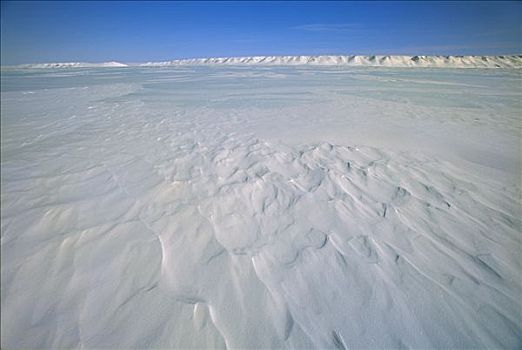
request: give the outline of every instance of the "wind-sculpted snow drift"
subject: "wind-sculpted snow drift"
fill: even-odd
[[[400,71],[287,69],[202,68],[176,69],[129,68],[115,74],[102,69],[80,70],[65,74],[20,72],[2,76],[2,257],[2,348],[405,348],[517,348],[522,344],[520,187],[517,144],[520,133],[520,75],[516,72],[465,72],[434,76],[429,72],[410,74]],[[41,75],[46,74],[47,88],[41,89]],[[404,129],[421,136],[399,136]],[[494,83],[497,95],[486,97]]]

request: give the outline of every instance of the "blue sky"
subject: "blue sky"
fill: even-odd
[[[266,55],[345,54],[431,54],[454,55],[522,54],[522,2],[202,2],[19,2],[1,1],[1,57],[2,65],[37,62],[78,61],[100,62],[112,60],[126,62],[154,61],[196,57]]]

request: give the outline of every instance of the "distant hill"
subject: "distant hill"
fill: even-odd
[[[46,63],[30,64],[26,64],[14,66],[9,67],[16,68],[72,68],[95,67],[125,67],[128,65],[121,63],[112,61],[110,62],[96,63],[76,62],[54,63]]]

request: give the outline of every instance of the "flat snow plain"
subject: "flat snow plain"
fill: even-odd
[[[518,348],[522,347],[521,153],[522,70],[337,67],[185,67],[84,68],[2,71],[1,120],[1,348],[341,348]]]

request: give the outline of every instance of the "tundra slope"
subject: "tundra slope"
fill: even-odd
[[[13,72],[2,75],[1,132],[1,348],[340,348],[519,348],[522,343],[520,181],[520,72],[513,70],[453,70],[449,71],[321,67],[167,67],[151,68],[49,70]]]

